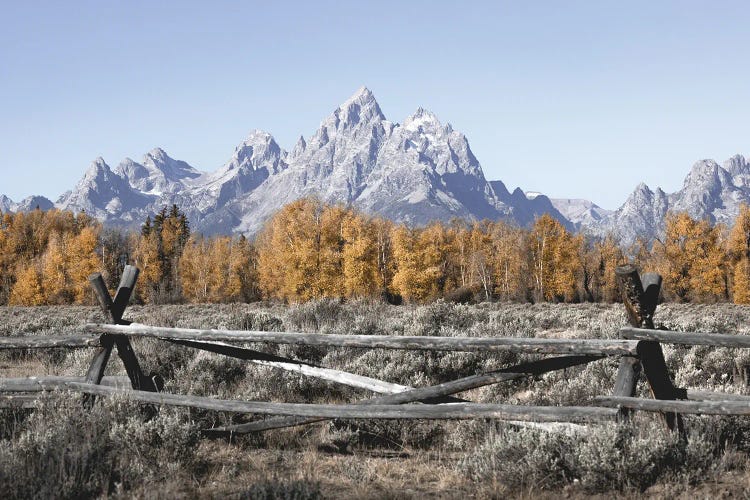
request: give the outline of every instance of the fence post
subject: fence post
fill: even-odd
[[[158,392],[158,387],[154,380],[146,376],[142,371],[136,355],[128,338],[123,335],[110,335],[104,334],[102,338],[102,346],[97,352],[89,368],[86,378],[87,383],[99,384],[106,368],[113,346],[117,346],[117,352],[123,363],[133,388],[139,390]],[[126,325],[131,323],[121,319],[127,306],[140,272],[136,267],[129,265],[125,267],[114,301],[110,296],[101,274],[96,273],[89,276],[89,281],[97,297],[100,307],[111,324],[117,324]]]
[[[639,373],[641,368],[649,385],[652,394],[655,399],[673,400],[686,398],[686,390],[675,388],[670,377],[660,343],[652,341],[641,341],[638,346],[639,363],[633,358],[623,357],[618,371],[614,396],[634,397]],[[661,276],[655,273],[645,273],[642,279],[634,265],[625,265],[617,267],[616,274],[629,322],[635,328],[654,328],[653,318],[657,305],[662,282]],[[681,415],[669,412],[663,414],[668,429],[684,433],[684,427]]]
[[[636,269],[632,266],[619,266],[615,272],[618,283],[626,310],[629,323],[634,326],[640,326],[643,319],[642,305],[643,289]],[[640,360],[634,356],[623,356],[620,360],[613,396],[619,396],[630,397],[634,396],[641,371]]]

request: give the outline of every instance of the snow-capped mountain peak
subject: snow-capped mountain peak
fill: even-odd
[[[417,131],[421,129],[426,129],[443,128],[439,120],[435,114],[421,107],[419,107],[416,112],[407,118],[402,125],[406,130],[413,131]]]
[[[133,190],[150,195],[160,196],[166,193],[175,193],[181,191],[184,187],[184,183],[202,176],[200,172],[185,162],[173,159],[162,148],[154,148],[143,156],[141,164],[129,158],[125,158],[114,170],[114,174],[126,180]]]
[[[322,128],[326,129],[330,139],[332,135],[331,131],[340,131],[364,126],[386,120],[374,96],[370,90],[363,86],[352,96],[336,109],[330,117],[323,123]]]

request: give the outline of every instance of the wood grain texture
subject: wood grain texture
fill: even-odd
[[[682,414],[723,415],[750,415],[750,401],[699,401],[677,400],[666,400],[605,396],[595,397],[595,402],[605,407],[621,407],[637,410],[657,412],[668,412]]]
[[[13,349],[26,348],[30,349],[43,348],[73,348],[96,347],[101,345],[99,336],[89,335],[27,335],[23,336],[0,337],[0,349]]]
[[[526,338],[502,337],[487,338],[467,337],[449,337],[323,334],[210,329],[193,329],[157,327],[133,323],[128,326],[116,325],[88,324],[83,327],[86,332],[97,334],[114,334],[135,337],[146,337],[181,340],[252,342],[280,344],[309,345],[340,347],[428,350],[446,351],[487,352],[506,351],[524,353],[585,355],[637,355],[637,341],[627,340]]]
[[[271,367],[357,388],[364,389],[383,394],[391,394],[408,390],[410,387],[355,374],[349,372],[316,366],[306,362],[273,355],[250,349],[217,342],[168,340],[172,343],[201,350],[212,352],[248,361],[258,365]]]
[[[440,405],[401,405],[313,404],[223,400],[205,397],[167,394],[144,391],[126,390],[98,385],[74,382],[68,382],[64,386],[71,390],[99,396],[118,396],[145,403],[197,408],[207,410],[274,415],[285,415],[328,418],[367,419],[461,419],[486,418],[491,419],[548,422],[587,422],[610,421],[616,418],[618,411],[614,409],[595,407],[562,407],[467,403],[455,403]]]
[[[628,264],[629,265],[618,266],[615,271],[616,276],[622,299],[625,306],[629,322],[632,326],[639,327],[644,326],[653,327],[653,323],[646,325],[646,320],[643,309],[643,299],[644,291],[638,271],[635,266]]]
[[[678,345],[695,346],[700,345],[720,347],[739,348],[750,348],[750,336],[746,335],[696,332],[685,332],[627,327],[623,327],[620,331],[621,337],[625,339],[653,341]]]
[[[85,382],[85,377],[65,376],[35,376],[33,377],[0,378],[0,392],[34,392],[49,391],[65,387],[65,384],[71,382]],[[113,387],[126,388],[130,387],[129,378],[121,376],[108,376],[102,378],[101,384]]]
[[[466,377],[456,380],[422,388],[412,388],[407,391],[392,395],[373,398],[354,403],[360,405],[385,404],[401,404],[415,402],[437,403],[442,401],[446,396],[460,392],[501,382],[514,380],[587,363],[602,357],[586,357],[570,356],[566,357],[550,358],[518,365],[504,369]],[[279,417],[274,418],[208,430],[204,431],[205,434],[217,436],[255,432],[320,422],[327,419],[296,417]]]

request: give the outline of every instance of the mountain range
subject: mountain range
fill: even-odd
[[[329,115],[309,138],[300,137],[290,152],[283,149],[268,132],[253,130],[220,169],[206,173],[171,157],[159,147],[145,154],[139,162],[126,157],[114,169],[101,158],[94,160],[74,188],[64,193],[55,203],[36,195],[17,203],[0,194],[0,211],[11,211],[56,208],[85,212],[112,226],[134,228],[166,205],[177,204],[187,215],[194,229],[205,234],[257,233],[270,216],[285,204],[306,196],[316,196],[324,201],[354,206],[364,212],[415,225],[454,218],[502,220],[525,227],[546,212],[569,228],[600,236],[611,234],[624,244],[633,243],[637,238],[654,239],[662,234],[667,210],[685,210],[692,216],[718,222],[732,222],[742,202],[750,202],[750,167],[744,157],[736,155],[720,166],[711,159],[695,163],[681,190],[670,195],[641,183],[619,209],[611,212],[582,199],[551,199],[542,194],[508,189],[502,181],[488,181],[464,134],[443,123],[431,112],[420,108],[400,124],[387,120],[371,91],[364,86]]]

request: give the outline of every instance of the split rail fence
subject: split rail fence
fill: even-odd
[[[119,395],[146,404],[182,406],[210,410],[268,416],[251,422],[205,430],[206,435],[220,436],[256,432],[335,419],[489,419],[517,421],[587,423],[625,419],[632,410],[660,412],[668,429],[684,432],[682,414],[721,415],[750,415],[750,396],[688,390],[676,387],[666,365],[661,343],[750,348],[750,335],[675,332],[655,329],[653,321],[662,281],[658,274],[640,274],[633,266],[622,266],[616,270],[630,326],[620,329],[620,339],[563,339],[496,337],[487,338],[422,336],[344,335],[234,330],[167,328],[132,323],[122,318],[140,273],[136,267],[126,266],[114,299],[110,295],[101,274],[93,274],[89,279],[108,324],[85,324],[81,335],[49,336],[20,335],[0,338],[1,349],[94,348],[94,354],[86,374],[81,377],[58,377],[0,378],[0,407],[34,407],[41,392],[62,389],[86,394],[90,403],[94,397]],[[374,392],[378,396],[349,404],[306,404],[231,400],[164,393],[161,377],[143,373],[130,339],[139,337],[157,339],[189,348],[202,350]],[[415,388],[265,353],[243,346],[249,343],[285,344],[372,349],[404,349],[429,351],[510,352],[544,355],[542,359],[424,387]],[[612,395],[596,397],[589,406],[535,406],[473,402],[453,396],[458,393],[489,385],[521,379],[592,362],[611,357],[619,357],[619,367]],[[121,358],[128,377],[103,377],[113,350]],[[641,377],[649,386],[653,399],[635,397],[637,385]]]

